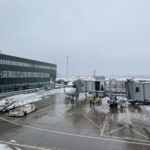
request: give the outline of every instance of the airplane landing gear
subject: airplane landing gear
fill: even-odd
[[[74,99],[71,99],[71,104],[74,104]]]
[[[90,105],[94,105],[94,104],[92,100],[90,100]]]

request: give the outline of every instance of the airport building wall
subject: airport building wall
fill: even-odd
[[[57,65],[55,64],[48,63],[34,60],[23,58],[13,56],[2,54],[0,54],[0,93],[3,92],[5,92],[19,90],[31,88],[35,88],[40,87],[49,86],[51,80],[55,82],[56,79]]]

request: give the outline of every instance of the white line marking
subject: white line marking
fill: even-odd
[[[105,127],[108,117],[107,115],[105,121],[102,131],[101,135],[102,137]]]
[[[123,138],[125,139],[125,137],[120,137],[107,135],[103,135],[103,137],[116,138],[118,139]],[[135,141],[146,142],[150,143],[150,141],[146,140],[134,139],[130,138],[130,140]]]
[[[61,116],[57,111],[53,111],[58,115],[56,116],[61,117]]]
[[[111,118],[112,120],[113,118],[113,113]]]
[[[131,128],[126,126],[126,128],[127,128],[133,131],[134,132],[135,132],[140,135],[146,138],[146,139],[150,139],[148,137],[142,134],[135,130]],[[120,123],[113,119],[111,119],[119,124],[123,125],[124,127],[124,124]]]
[[[10,145],[22,147],[26,148],[30,148],[40,150],[50,150],[52,149],[41,148],[33,146],[26,145],[22,144],[13,143],[0,140],[1,143],[9,144]]]
[[[68,133],[62,132],[51,130],[44,129],[31,126],[27,125],[25,125],[13,122],[8,120],[1,117],[0,118],[1,119],[7,122],[17,125],[29,128],[38,130],[43,131],[44,131],[52,133],[64,135],[78,137],[92,139],[100,140],[109,141],[118,142],[123,143],[134,144],[139,145],[150,146],[150,143],[142,143],[134,142],[119,140],[111,139],[98,137],[94,137],[90,136],[80,135]],[[147,142],[149,142],[148,140]]]
[[[109,134],[117,131],[122,129],[126,127],[127,126],[124,126],[119,128],[106,133],[107,134]]]
[[[123,114],[124,116],[124,118],[126,118],[125,113]]]
[[[150,139],[148,137],[142,134],[135,130],[128,127],[127,128],[133,131],[134,132],[135,132],[140,135],[146,138],[146,139]]]

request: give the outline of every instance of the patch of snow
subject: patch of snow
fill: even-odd
[[[150,106],[139,106],[142,110],[150,112]]]
[[[9,147],[9,146],[4,144],[0,144],[0,150],[13,150],[13,149]],[[22,149],[20,149],[15,147],[15,149],[20,150]]]
[[[109,97],[105,97],[101,99],[102,104],[108,104],[108,100],[110,100],[110,98]]]
[[[20,148],[16,148],[18,150],[22,150]]]
[[[16,143],[16,141],[12,139],[13,140],[9,140],[11,141],[9,142]]]
[[[7,146],[5,145],[1,145],[0,143],[0,150],[13,150],[11,149]]]
[[[1,100],[0,102],[0,106],[2,106],[6,105],[6,102],[9,103],[15,102],[6,108],[8,108],[11,109],[15,107],[23,106],[23,105],[31,103],[42,100],[42,97],[47,97],[51,95],[59,93],[63,93],[64,92],[64,88],[60,88],[62,89],[56,89],[47,91],[43,90],[40,91],[35,93],[21,94],[13,96],[8,97]]]
[[[122,100],[127,101],[127,98],[122,96],[117,96],[117,100]]]

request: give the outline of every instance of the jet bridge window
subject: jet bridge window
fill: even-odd
[[[139,87],[136,87],[136,92],[140,92],[140,91]]]

